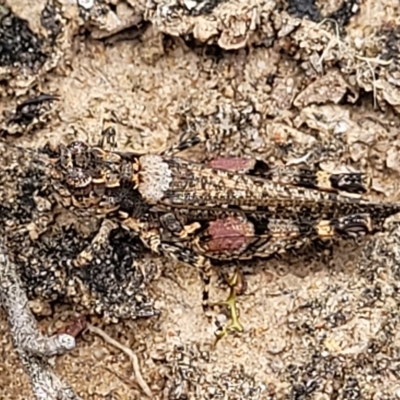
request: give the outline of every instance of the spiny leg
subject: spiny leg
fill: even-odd
[[[192,266],[196,267],[199,273],[201,279],[203,283],[202,300],[202,305],[203,311],[207,318],[211,321],[212,316],[210,303],[209,296],[211,284],[212,268],[210,260],[205,258],[204,261],[201,259],[197,260],[197,263],[191,264]]]
[[[303,244],[305,239],[301,237],[299,227],[296,221],[286,220],[270,220],[268,225],[264,226],[265,234],[256,234],[252,228],[252,223],[242,218],[229,217],[212,221],[204,236],[198,236],[193,239],[192,244],[192,248],[197,250],[197,254],[203,254],[208,257],[217,259],[221,261],[229,261],[244,259],[250,259],[256,257],[268,257],[275,253],[284,252],[288,246],[296,247]],[[242,331],[243,327],[239,320],[238,310],[236,304],[236,297],[242,285],[242,277],[237,271],[229,283],[230,287],[230,293],[227,300],[216,305],[227,306],[230,312],[231,319],[231,323],[224,328],[216,332],[217,341],[230,331]],[[208,286],[206,283],[206,287],[204,303],[208,304]]]
[[[108,144],[110,146],[112,151],[116,149],[116,131],[114,127],[110,125],[108,126],[103,128],[101,132],[101,138],[98,144],[99,147],[105,150]]]
[[[194,267],[197,269],[204,284],[202,298],[202,304],[203,310],[207,318],[211,318],[210,307],[209,295],[209,291],[211,284],[212,266],[210,260],[206,257],[203,256],[196,253],[192,250],[188,248],[173,245],[165,243],[161,243],[160,248],[162,254],[166,257],[174,260]]]
[[[201,255],[197,254],[190,249],[163,243],[161,244],[162,254],[165,256],[186,264],[196,267],[200,274],[204,285],[203,291],[202,304],[203,310],[208,319],[211,317],[210,309],[212,305],[209,300],[209,291],[211,283],[211,264],[210,259]],[[243,327],[239,320],[239,315],[236,303],[237,285],[239,280],[239,276],[237,272],[231,282],[229,282],[231,288],[229,297],[226,301],[216,304],[219,305],[223,305],[228,307],[232,322],[221,332],[216,331],[217,340],[220,340],[227,332],[235,330],[240,332],[243,331]]]
[[[237,270],[233,276],[228,282],[230,289],[229,297],[223,302],[216,303],[216,305],[227,306],[230,313],[231,322],[224,327],[220,327],[215,333],[216,337],[215,345],[227,334],[234,331],[241,332],[243,331],[243,326],[240,321],[239,314],[236,302],[236,298],[243,284],[242,280],[243,278],[240,272]],[[258,257],[267,258],[275,254],[284,253],[290,248],[297,248],[303,245],[307,242],[308,238],[298,238],[294,239],[289,237],[283,237],[284,233],[280,229],[284,226],[286,222],[290,225],[290,221],[279,221],[283,224],[274,232],[275,236],[271,236],[267,242],[263,242],[262,247],[258,248],[256,253]]]
[[[124,225],[133,230],[139,237],[146,247],[156,254],[162,255],[167,258],[195,267],[199,272],[204,284],[202,307],[207,317],[210,317],[209,308],[209,289],[211,278],[211,264],[208,258],[198,254],[186,247],[178,246],[162,242],[160,231],[157,229],[148,229],[148,225],[133,218],[129,218],[124,221]],[[176,232],[180,236],[186,236],[191,233],[197,228],[197,224],[193,224],[185,226],[176,223]],[[168,223],[177,222],[169,219]],[[169,229],[173,232],[175,229]]]
[[[162,255],[175,261],[177,261],[194,267],[198,270],[204,284],[202,300],[203,309],[207,316],[209,316],[209,289],[211,281],[211,277],[212,269],[211,263],[209,259],[192,251],[191,249],[185,247],[177,246],[165,243],[160,243],[160,250]]]
[[[173,145],[161,153],[161,155],[170,157],[174,156],[178,153],[185,150],[195,146],[200,143],[206,142],[207,138],[204,134],[200,133],[189,134],[185,133],[180,136],[178,143],[173,144]]]
[[[254,258],[267,258],[275,254],[286,252],[289,249],[297,249],[305,245],[309,240],[308,236],[303,236],[300,227],[300,221],[290,220],[278,220],[272,219],[264,226],[265,234],[257,234],[250,229],[241,229],[249,223],[242,220],[229,218],[219,220],[218,228],[208,232],[208,236],[198,237],[193,241],[193,245],[204,252],[206,256],[226,261],[231,260],[248,260]],[[217,342],[228,333],[232,331],[242,331],[243,327],[239,320],[238,310],[236,304],[236,297],[242,290],[243,282],[241,274],[237,270],[230,282],[230,294],[226,301],[217,304],[227,306],[230,311],[231,321],[228,325],[216,332]],[[308,229],[303,229],[303,232],[318,234],[313,228],[314,223],[310,220]],[[200,243],[201,239],[205,240]]]
[[[161,241],[161,237],[160,230],[156,228],[150,228],[148,224],[137,219],[132,217],[124,219],[123,223],[126,227],[130,229],[137,234],[139,238],[143,243],[146,247],[156,254],[161,254],[161,248],[160,250]]]

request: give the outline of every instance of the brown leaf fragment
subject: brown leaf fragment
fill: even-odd
[[[309,85],[295,98],[294,103],[295,107],[304,107],[313,104],[321,104],[332,103],[337,104],[341,101],[348,91],[350,91],[352,95],[350,99],[353,102],[357,100],[358,94],[345,80],[340,72],[334,69],[332,69],[323,76],[313,82]]]
[[[67,334],[74,337],[75,339],[86,327],[87,323],[86,319],[84,315],[81,315],[76,318],[68,323],[68,324],[58,331],[58,334]]]

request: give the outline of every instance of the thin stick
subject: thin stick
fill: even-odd
[[[141,374],[137,355],[129,348],[123,345],[111,337],[105,332],[101,329],[92,325],[89,323],[87,323],[87,328],[88,330],[104,339],[106,342],[117,348],[123,352],[131,359],[134,373],[136,379],[140,387],[147,397],[152,398],[153,396],[152,392],[147,384],[144,380]]]

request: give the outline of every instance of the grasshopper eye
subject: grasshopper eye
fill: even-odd
[[[76,168],[67,174],[65,179],[68,186],[73,189],[82,189],[86,188],[90,185],[92,181],[92,177],[86,172],[80,168]]]
[[[72,155],[76,155],[84,153],[88,150],[88,148],[87,144],[82,141],[74,141],[67,146],[67,148],[71,153]]]
[[[73,142],[67,146],[67,151],[69,152],[72,162],[75,167],[86,167],[89,161],[88,154],[88,145],[85,143],[81,141],[75,141]]]

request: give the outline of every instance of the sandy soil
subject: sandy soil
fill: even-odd
[[[301,257],[252,263],[246,276],[248,289],[238,302],[245,332],[225,338],[213,349],[215,327],[203,315],[201,305],[201,282],[195,270],[158,260],[160,269],[168,271],[153,283],[151,290],[161,314],[159,318],[131,321],[104,327],[107,333],[134,351],[138,356],[143,377],[152,390],[155,399],[400,399],[398,327],[397,309],[399,304],[395,271],[397,256],[395,239],[400,234],[394,227],[390,234],[383,234],[362,244],[344,244],[322,260]],[[74,137],[95,143],[104,124],[116,125],[118,150],[157,151],[177,141],[183,129],[205,131],[210,137],[209,154],[252,154],[280,164],[312,152],[312,157],[324,156],[327,169],[343,165],[365,169],[375,177],[373,196],[383,198],[382,191],[396,199],[399,159],[398,119],[387,102],[385,110],[374,110],[372,92],[356,104],[319,102],[296,107],[291,104],[304,87],[302,62],[281,51],[281,42],[272,47],[258,46],[228,52],[214,44],[207,46],[184,37],[161,36],[156,30],[169,33],[164,24],[157,25],[155,12],[136,39],[105,42],[87,36],[76,36],[77,28],[70,28],[68,61],[40,81],[41,91],[59,95],[60,99],[50,124],[14,141],[25,146],[36,147],[50,140],[67,142]],[[56,369],[84,399],[145,399],[138,387],[128,357],[90,332],[84,332],[74,351],[53,361]],[[5,320],[0,318],[0,398],[10,400],[32,398],[29,383],[13,350]],[[399,6],[393,2],[373,2],[366,1],[347,29],[350,38],[368,30],[366,37]],[[41,320],[40,325],[45,332],[69,310],[61,305],[55,315]],[[213,282],[211,297],[222,301],[228,292]],[[200,146],[181,155],[200,159],[204,158],[204,147]],[[12,8],[24,15],[29,2],[13,0]],[[19,97],[2,97],[3,109],[15,107]],[[344,122],[348,128],[342,137],[334,127]],[[388,240],[391,244],[388,260],[382,256]],[[281,141],[292,144],[283,152]],[[102,327],[101,321],[93,319],[93,323]]]

